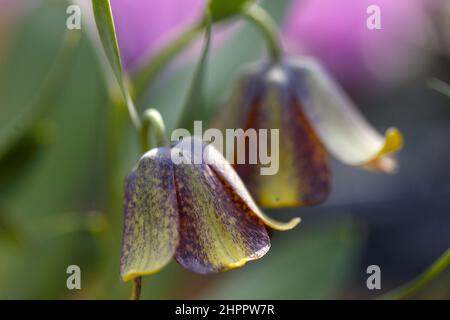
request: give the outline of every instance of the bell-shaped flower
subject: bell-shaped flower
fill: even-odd
[[[190,271],[203,274],[217,272],[241,266],[248,261],[260,258],[269,250],[270,241],[266,226],[279,230],[289,230],[299,223],[299,218],[294,219],[287,223],[280,223],[264,215],[258,208],[235,171],[217,150],[198,139],[189,137],[184,139],[171,148],[156,148],[143,155],[137,166],[129,175],[126,181],[124,211],[125,215],[121,261],[121,277],[125,281],[157,272],[174,257],[182,266]]]
[[[214,126],[223,129],[240,128],[245,129],[279,129],[278,148],[271,151],[280,153],[270,156],[279,158],[279,169],[275,175],[260,175],[262,164],[235,164],[235,169],[246,184],[257,203],[264,207],[275,207],[312,205],[324,201],[329,193],[330,185],[330,174],[327,152],[346,164],[390,173],[395,170],[395,161],[390,155],[401,147],[403,139],[401,133],[395,128],[388,129],[383,137],[366,121],[348,96],[317,62],[311,58],[297,58],[274,65],[264,65],[251,68],[245,72],[235,87],[224,108],[215,121]],[[240,139],[240,143],[245,143],[244,150],[249,151],[247,140]]]

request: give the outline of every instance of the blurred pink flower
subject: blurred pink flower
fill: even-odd
[[[429,26],[427,12],[433,6],[439,5],[443,1],[437,0],[321,0],[293,0],[283,27],[283,34],[288,53],[304,53],[313,55],[319,58],[342,80],[353,84],[358,83],[367,84],[373,80],[391,83],[408,77],[421,66],[425,64],[429,40]],[[367,26],[367,20],[370,15],[366,9],[371,5],[378,5],[381,13],[381,29],[370,30]]]
[[[204,0],[111,0],[111,5],[113,13],[120,50],[124,64],[127,69],[133,69],[144,59],[153,53],[159,48],[192,24],[200,18],[206,3]]]

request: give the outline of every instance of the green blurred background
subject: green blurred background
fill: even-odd
[[[72,31],[82,38],[61,72],[56,95],[37,100],[63,42],[67,4],[63,1],[17,1],[17,8],[7,10],[3,0],[0,15],[0,171],[0,299],[128,299],[131,285],[119,281],[119,263],[122,220],[122,180],[138,159],[136,140],[125,110],[114,106],[109,99],[101,65],[86,30]],[[265,257],[243,268],[216,275],[201,276],[189,273],[174,262],[159,273],[143,280],[143,299],[221,298],[274,299],[371,298],[398,286],[418,275],[450,245],[450,99],[425,85],[430,78],[436,77],[449,82],[449,56],[436,54],[425,71],[393,89],[374,92],[347,88],[372,123],[379,127],[395,124],[405,133],[406,146],[399,156],[400,170],[396,176],[380,176],[334,163],[333,195],[327,203],[318,207],[268,211],[281,219],[300,215],[304,222],[293,231],[285,234],[274,233],[272,248]],[[229,43],[214,51],[210,60],[207,102],[211,112],[219,106],[236,73],[243,65],[259,58],[264,49],[263,39],[253,26],[244,25],[240,31],[229,37]],[[191,60],[178,64],[161,76],[138,105],[159,108],[169,128],[173,127],[187,93],[195,64]],[[418,298],[450,298],[450,276],[448,272],[435,281]],[[366,267],[372,264],[380,265],[382,272],[382,291],[369,291],[366,287]],[[66,287],[66,268],[74,263],[82,269],[82,289],[70,291]],[[277,20],[282,18],[288,1],[264,1],[264,5]],[[4,132],[13,132],[11,137]]]

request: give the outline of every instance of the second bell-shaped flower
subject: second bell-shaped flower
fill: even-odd
[[[348,96],[321,66],[318,62],[311,58],[291,59],[275,65],[259,65],[246,71],[236,85],[222,112],[216,120],[214,126],[224,129],[240,128],[245,129],[279,129],[279,154],[274,156],[279,158],[279,171],[273,175],[260,175],[261,164],[235,164],[236,170],[260,205],[267,207],[299,206],[317,204],[326,199],[330,188],[330,170],[328,164],[327,151],[345,164],[367,168],[383,172],[392,172],[395,168],[396,162],[390,155],[401,147],[403,139],[401,133],[395,128],[388,129],[384,135],[379,134],[364,118]],[[242,139],[240,143],[249,143]],[[251,150],[245,145],[246,151]]]
[[[293,228],[299,221],[298,217],[287,223],[280,223],[264,215],[258,208],[235,171],[226,161],[219,152],[210,145],[204,145],[200,139],[188,137],[171,148],[154,148],[141,158],[136,168],[131,172],[126,181],[124,212],[124,226],[121,262],[121,278],[125,281],[157,272],[173,258],[185,268],[193,272],[204,274],[221,271],[242,266],[248,261],[260,258],[269,250],[270,241],[266,226],[279,230],[287,230]]]

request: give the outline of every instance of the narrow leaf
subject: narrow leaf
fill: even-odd
[[[132,122],[136,128],[140,128],[140,121],[126,84],[125,78],[123,74],[122,65],[119,50],[111,8],[109,0],[92,0],[92,4],[95,20],[99,34],[100,39],[114,74],[117,80],[123,95],[125,103],[127,106]]]
[[[110,63],[117,80],[121,86],[123,85],[122,66],[118,45],[115,30],[114,22],[111,9],[109,0],[92,0],[92,4],[95,20],[101,41],[107,57]]]
[[[441,80],[436,78],[431,78],[427,83],[428,87],[450,98],[450,84],[447,83]]]
[[[28,107],[14,120],[4,127],[0,129],[0,159],[31,130],[31,128],[40,117],[47,112],[53,101],[61,90],[62,85],[65,84],[63,80],[71,65],[70,62],[75,52],[79,42],[79,38],[78,34],[72,33],[66,33],[62,45],[61,50],[48,75],[42,87],[35,98],[30,103]]]
[[[205,42],[202,54],[196,69],[186,101],[185,105],[182,112],[178,125],[179,128],[185,128],[192,132],[193,126],[193,122],[196,120],[200,120],[204,117],[205,108],[204,86],[207,61],[211,40],[211,32],[212,26],[211,15],[207,13],[206,17]]]

